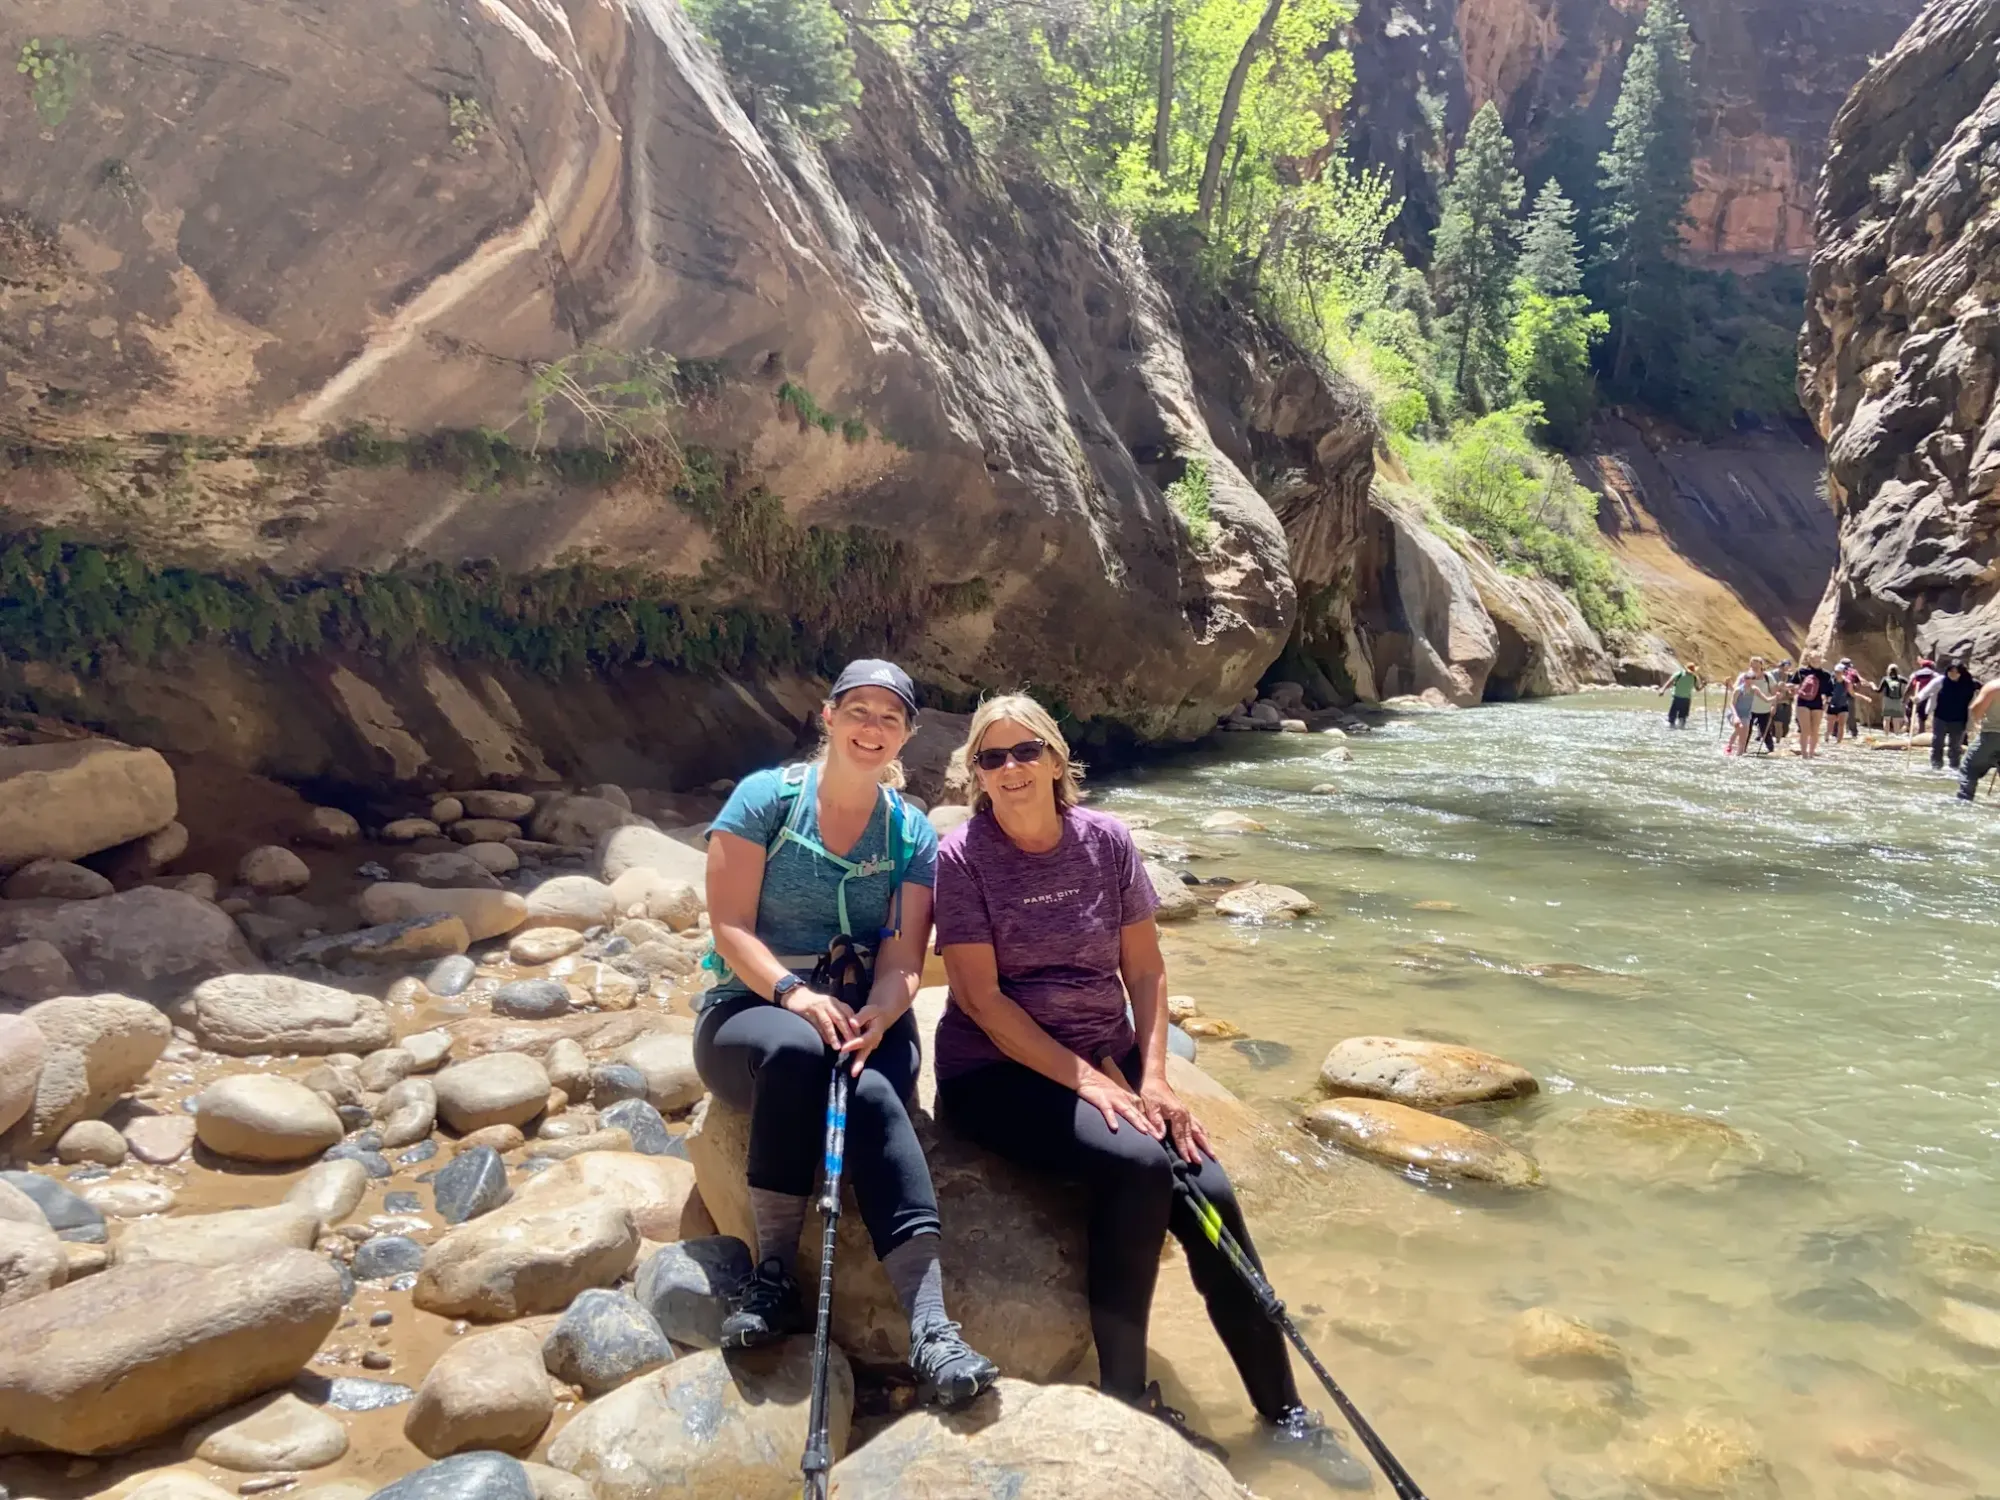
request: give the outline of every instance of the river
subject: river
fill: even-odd
[[[1868,1500],[2000,1493],[2000,1311],[1944,1299],[1946,1285],[1999,1301],[2000,1227],[2000,834],[1992,805],[1965,810],[1923,756],[1849,748],[1821,758],[1726,759],[1703,729],[1670,733],[1651,693],[1608,693],[1558,701],[1407,715],[1340,744],[1322,736],[1240,735],[1102,782],[1096,803],[1190,845],[1194,872],[1284,882],[1316,899],[1319,913],[1291,925],[1243,926],[1208,917],[1168,930],[1174,991],[1291,1054],[1275,1063],[1222,1040],[1202,1043],[1202,1065],[1281,1126],[1314,1097],[1318,1062],[1345,1035],[1396,1034],[1470,1043],[1528,1067],[1542,1083],[1533,1099],[1459,1113],[1538,1158],[1544,1185],[1515,1194],[1421,1183],[1284,1133],[1308,1188],[1250,1209],[1273,1275],[1323,1357],[1434,1499],[1603,1500],[1701,1494]],[[1237,1453],[1235,1472],[1269,1500],[1330,1493],[1254,1452],[1247,1407],[1177,1265],[1165,1274],[1155,1345],[1169,1392]],[[1614,1339],[1630,1368],[1623,1378],[1554,1378],[1515,1362],[1516,1320],[1533,1307],[1582,1320]],[[1219,809],[1249,813],[1266,831],[1221,837],[1200,828]],[[1634,1106],[1695,1121],[1689,1128],[1629,1128]]]

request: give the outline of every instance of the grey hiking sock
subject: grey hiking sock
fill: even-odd
[[[752,1187],[749,1194],[757,1237],[756,1262],[777,1259],[786,1275],[796,1277],[798,1247],[807,1211],[807,1196],[781,1193]]]
[[[914,1236],[889,1254],[882,1263],[898,1298],[910,1318],[913,1346],[920,1332],[948,1323],[942,1290],[942,1277],[939,1259],[940,1236],[934,1232]]]

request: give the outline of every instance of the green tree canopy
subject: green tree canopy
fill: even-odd
[[[1573,295],[1582,288],[1581,249],[1574,230],[1576,210],[1553,177],[1541,187],[1522,237],[1519,267],[1519,278],[1529,293],[1553,298]]]
[[[729,71],[752,101],[763,99],[779,105],[804,131],[825,139],[842,133],[845,112],[859,101],[862,89],[855,75],[845,24],[827,0],[686,0],[690,15],[717,47]]]
[[[1513,148],[1497,110],[1490,100],[1474,117],[1442,199],[1442,217],[1434,241],[1432,287],[1441,311],[1440,327],[1449,348],[1453,383],[1461,400],[1474,409],[1486,410],[1504,399],[1509,312],[1515,260],[1511,222],[1523,199],[1524,183],[1513,165]]]

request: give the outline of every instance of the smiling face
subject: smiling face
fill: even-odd
[[[827,730],[828,756],[842,760],[874,777],[896,759],[912,733],[907,708],[900,698],[885,688],[863,687],[850,690],[822,711]]]
[[[997,770],[989,771],[975,764],[973,770],[982,791],[997,809],[1028,810],[1055,805],[1055,785],[1062,773],[1062,762],[1053,747],[1044,747],[1038,759],[1026,764],[1011,758]],[[990,723],[975,750],[982,752],[995,752],[1041,739],[1033,729],[1015,720],[1003,718]]]

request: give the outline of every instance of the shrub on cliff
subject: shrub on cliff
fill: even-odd
[[[717,48],[747,103],[762,99],[780,106],[804,131],[823,140],[843,133],[845,112],[860,100],[862,90],[855,74],[844,22],[826,0],[688,0],[688,11]]]

